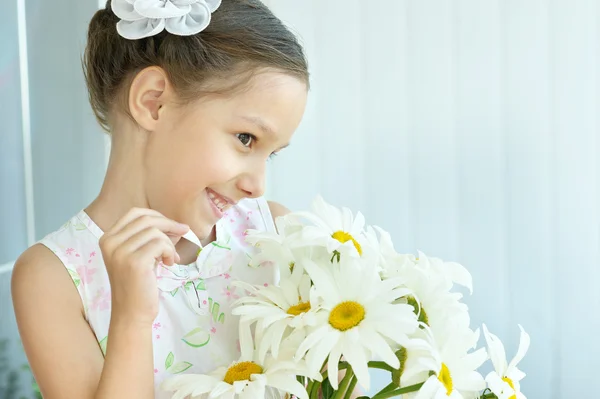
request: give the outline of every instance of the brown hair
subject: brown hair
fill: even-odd
[[[155,36],[137,40],[128,40],[119,35],[115,27],[119,19],[111,10],[111,0],[107,0],[105,9],[97,11],[89,24],[88,39],[83,62],[90,102],[98,121],[105,130],[110,131],[109,121],[111,112],[123,94],[127,94],[132,79],[138,72],[149,66],[158,66],[164,69],[182,101],[189,101],[209,92],[230,93],[248,80],[252,74],[261,69],[272,68],[299,78],[308,85],[309,81],[307,62],[302,48],[296,38],[270,10],[259,0],[223,0],[221,5],[212,15],[212,19],[208,27],[198,34],[190,36],[177,36],[164,31]],[[218,89],[208,87],[216,83],[222,84]],[[222,86],[224,82],[230,83],[227,87]]]

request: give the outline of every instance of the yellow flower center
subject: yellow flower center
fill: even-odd
[[[296,305],[292,306],[287,310],[287,314],[293,315],[296,316],[300,315],[300,314],[308,312],[311,308],[310,302],[301,302]]]
[[[414,309],[414,313],[419,316],[418,317],[418,321],[424,323],[428,326],[428,318],[427,314],[423,308],[417,301],[413,296],[408,296],[407,299],[407,303],[413,307]]]
[[[514,392],[515,389],[513,381],[509,378],[507,377],[503,377],[502,380],[507,383],[511,388]],[[517,398],[516,395],[511,395],[509,399],[515,399]]]
[[[237,381],[242,381],[249,380],[251,375],[256,374],[262,374],[263,372],[262,367],[252,362],[241,362],[230,366],[225,375],[223,381],[231,385]]]
[[[438,377],[439,381],[443,384],[446,389],[446,392],[447,396],[450,396],[453,390],[453,383],[450,372],[446,364],[442,362],[442,367],[440,372],[439,373]]]
[[[358,254],[362,256],[362,248],[360,244],[356,241],[352,235],[346,232],[341,231],[337,231],[331,235],[333,236],[331,237],[342,243],[347,243],[345,242],[351,241],[356,249],[358,253]]]
[[[334,328],[341,331],[346,331],[359,325],[365,317],[365,309],[361,304],[351,301],[347,301],[339,304],[332,310],[329,316],[329,323]]]

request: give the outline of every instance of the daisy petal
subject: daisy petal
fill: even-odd
[[[221,381],[212,389],[210,394],[209,395],[209,399],[214,399],[219,398],[227,392],[231,392],[232,394],[235,389],[235,386],[233,386],[223,381]]]
[[[387,342],[371,328],[367,326],[360,330],[361,340],[366,347],[373,353],[377,355],[385,362],[393,368],[398,369],[400,365],[398,358],[392,350]]]
[[[330,331],[325,337],[310,350],[306,357],[306,361],[308,365],[309,369],[314,370],[321,368],[327,356],[329,356],[332,349],[336,344],[339,338],[340,334],[334,331]]]
[[[282,391],[293,394],[300,399],[308,399],[308,395],[305,388],[294,378],[289,376],[277,375],[269,378],[269,385]]]
[[[351,365],[360,385],[368,390],[370,387],[370,378],[368,366],[367,361],[365,354],[361,345],[345,345],[342,349],[343,356],[347,359],[348,363]]]
[[[425,383],[418,392],[414,399],[430,399],[434,398],[439,390],[440,386],[439,382],[435,376],[431,376]]]
[[[341,355],[341,351],[342,345],[338,342],[331,350],[329,357],[327,368],[328,372],[328,376],[335,376],[328,378],[334,390],[338,390],[338,378],[337,378],[339,370],[338,371],[339,362]]]
[[[241,357],[242,361],[252,361],[253,357],[254,347],[250,327],[248,323],[239,322],[239,339],[240,343]]]
[[[315,344],[323,339],[328,333],[329,327],[325,325],[308,335],[298,348],[295,357],[299,359],[303,357],[309,349],[311,349]]]
[[[508,367],[508,373],[512,369],[516,367],[519,362],[523,359],[529,348],[530,344],[530,337],[524,330],[520,324],[519,327],[521,331],[520,342],[517,353],[513,359],[510,363]]]
[[[481,327],[483,328],[484,336],[488,346],[489,350],[489,354],[495,370],[500,374],[505,374],[507,369],[506,358],[504,347],[502,343],[497,336],[489,332],[485,324]]]
[[[455,283],[460,285],[469,289],[471,295],[472,293],[473,295],[472,276],[465,267],[457,263],[453,262],[446,262],[444,266],[448,269],[451,278]]]

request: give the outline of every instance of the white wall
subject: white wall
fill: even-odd
[[[600,2],[592,0],[383,0],[371,1],[347,0],[270,0],[268,5],[297,31],[305,43],[311,65],[313,87],[306,116],[290,148],[271,164],[269,195],[293,209],[305,208],[316,193],[335,203],[364,211],[368,221],[391,231],[398,249],[409,252],[420,250],[465,264],[473,274],[476,292],[469,300],[474,323],[484,322],[507,342],[510,354],[516,349],[519,322],[531,334],[533,343],[522,368],[529,374],[523,385],[530,398],[566,399],[589,396],[591,381],[595,381],[600,343],[595,334],[600,326],[600,143],[599,134]]]

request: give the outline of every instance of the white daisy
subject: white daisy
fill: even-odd
[[[235,282],[234,284],[247,290],[251,295],[237,300],[233,305],[232,314],[241,316],[240,321],[248,325],[256,323],[256,340],[259,353],[259,358],[262,362],[269,348],[274,358],[278,357],[280,343],[285,334],[290,329],[302,329],[306,326],[314,325],[316,321],[315,317],[317,306],[310,298],[311,281],[309,276],[305,274],[300,264],[293,268],[291,276],[281,280],[279,286],[255,287],[243,282]]]
[[[407,295],[409,291],[400,287],[398,279],[382,281],[374,269],[361,265],[359,259],[342,257],[340,264],[323,269],[309,259],[302,263],[314,283],[314,289],[311,293],[319,298],[321,310],[317,315],[318,324],[299,347],[295,358],[301,358],[306,354],[307,365],[311,371],[321,370],[325,360],[328,356],[328,375],[333,376],[338,375],[338,363],[342,355],[351,366],[360,384],[367,389],[370,384],[368,362],[374,354],[392,367],[399,368],[400,364],[388,340],[395,345],[408,346],[409,340],[408,335],[416,330],[417,325],[416,316],[408,304],[392,304],[397,298]],[[331,382],[334,389],[338,388],[337,379],[333,378]]]
[[[479,332],[468,330],[459,331],[455,330],[449,330],[439,337],[435,337],[430,333],[430,341],[434,349],[433,358],[435,367],[431,370],[435,373],[427,379],[421,389],[413,395],[415,399],[473,399],[479,397],[479,393],[486,387],[482,376],[476,370],[487,360],[487,353],[483,348],[473,352],[468,352],[475,347],[479,337]]]
[[[401,368],[393,374],[393,381],[400,387],[406,387],[421,383],[429,378],[429,373],[437,368],[437,364],[434,354],[435,350],[431,344],[428,336],[429,332],[423,329],[418,329],[409,337],[412,339],[410,348],[400,348]]]
[[[504,346],[498,337],[490,333],[485,325],[483,325],[484,335],[488,346],[488,350],[495,370],[486,376],[486,380],[491,391],[501,399],[526,399],[525,395],[520,391],[520,381],[525,377],[525,373],[518,369],[517,365],[524,357],[530,345],[530,337],[519,324],[519,327],[521,331],[519,347],[515,356],[509,364],[507,364],[506,356]]]
[[[398,257],[396,261],[388,263],[382,273],[385,278],[401,278],[405,285],[414,294],[407,298],[407,302],[412,305],[419,317],[419,321],[431,327],[434,332],[441,328],[446,329],[464,329],[469,327],[470,319],[467,306],[461,302],[462,294],[449,291],[453,286],[448,276],[438,271],[437,267],[431,267],[432,263],[427,256],[421,253],[419,259],[412,260],[408,257]]]
[[[257,248],[257,250],[250,260],[249,265],[253,267],[257,267],[261,265],[270,264],[274,264],[277,268],[280,278],[285,278],[290,276],[292,267],[296,262],[296,257],[290,247],[284,243],[283,237],[275,235],[271,237],[263,237],[262,234],[256,234],[249,232],[246,238],[246,241]]]
[[[364,234],[364,228],[365,220],[363,215],[359,212],[354,216],[348,208],[339,209],[325,202],[322,197],[318,196],[313,202],[312,207],[312,212],[297,212],[289,214],[286,217],[289,223],[294,223],[303,226],[298,239],[293,242],[293,246],[323,246],[330,255],[336,251],[342,254],[349,254],[352,256],[362,256],[365,248],[363,247],[368,243]],[[313,224],[312,226],[307,224],[306,222]]]
[[[453,284],[457,284],[467,288],[472,295],[473,290],[472,285],[472,276],[465,267],[458,263],[454,262],[446,262],[438,258],[432,257],[428,257],[423,253],[419,251],[419,256],[417,259],[417,266],[431,272],[436,275],[443,276],[446,283],[447,290],[450,290],[453,286]]]
[[[308,376],[314,379],[319,376],[309,374],[304,362],[297,362],[291,359],[289,352],[277,359],[268,356],[263,363],[258,361],[258,357],[252,346],[252,341],[249,328],[240,327],[240,340],[242,355],[239,361],[227,367],[221,367],[206,375],[194,374],[179,375],[166,380],[161,385],[162,390],[174,392],[172,399],[204,398],[213,399],[253,399],[265,397],[265,392],[277,390],[296,395],[299,399],[308,399],[308,395],[304,386],[297,381],[296,376]],[[285,345],[289,347],[293,345]]]
[[[415,256],[410,254],[407,255],[396,252],[390,234],[377,226],[367,226],[365,234],[370,247],[379,255],[379,261],[382,267],[381,273],[383,277],[393,272],[393,270],[406,264],[414,264],[417,262]]]

